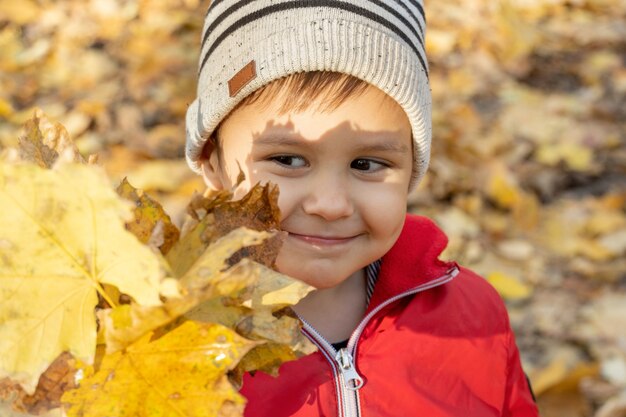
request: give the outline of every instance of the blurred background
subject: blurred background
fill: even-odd
[[[451,237],[446,256],[478,271],[496,287],[506,301],[527,372],[533,384],[543,416],[626,417],[626,0],[442,0],[426,2],[427,40],[434,105],[432,162],[428,175],[410,199],[410,211],[432,217]],[[124,176],[161,202],[178,223],[194,190],[204,190],[201,180],[184,163],[184,114],[194,97],[201,25],[209,0],[0,0],[0,149],[16,145],[21,124],[32,116],[35,106],[66,127],[85,156],[96,153],[116,186]]]

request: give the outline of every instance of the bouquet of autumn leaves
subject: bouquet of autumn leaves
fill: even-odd
[[[44,115],[38,112],[26,124],[17,149],[5,149],[0,158],[0,412],[1,416],[15,415],[143,417],[156,416],[241,416],[246,402],[237,391],[244,373],[257,370],[275,374],[280,364],[315,350],[300,332],[300,326],[290,307],[312,289],[271,269],[282,241],[277,204],[277,189],[270,185],[254,187],[243,199],[234,202],[229,191],[194,196],[188,207],[187,218],[180,232],[159,204],[124,180],[115,191],[94,158],[84,161],[62,125],[48,121]]]

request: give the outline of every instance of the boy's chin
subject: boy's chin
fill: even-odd
[[[315,268],[315,271],[309,271],[305,268],[299,267],[295,265],[288,265],[281,264],[277,259],[277,265],[279,272],[292,278],[302,282],[311,286],[318,290],[332,288],[340,284],[361,268],[358,268],[353,271],[323,270],[326,268]]]
[[[313,287],[318,290],[328,289],[335,287],[344,281],[349,277],[344,277],[336,279],[320,281],[320,280],[313,277],[301,277],[303,278],[295,277],[291,277],[305,283]]]

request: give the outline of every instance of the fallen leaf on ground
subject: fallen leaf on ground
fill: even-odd
[[[50,122],[41,110],[37,110],[33,118],[27,121],[24,126],[24,133],[19,137],[20,151],[20,156],[23,160],[35,163],[41,167],[46,168],[52,168],[59,158],[66,162],[72,162],[85,163],[85,161],[70,137],[64,126],[57,122]]]
[[[528,298],[532,293],[532,289],[516,279],[501,272],[493,272],[488,274],[486,278],[496,289],[504,299],[511,300],[516,300]]]

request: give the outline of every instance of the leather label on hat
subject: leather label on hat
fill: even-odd
[[[252,60],[232,77],[228,82],[229,90],[230,97],[234,97],[240,90],[257,76],[256,69],[256,65],[254,60]]]

